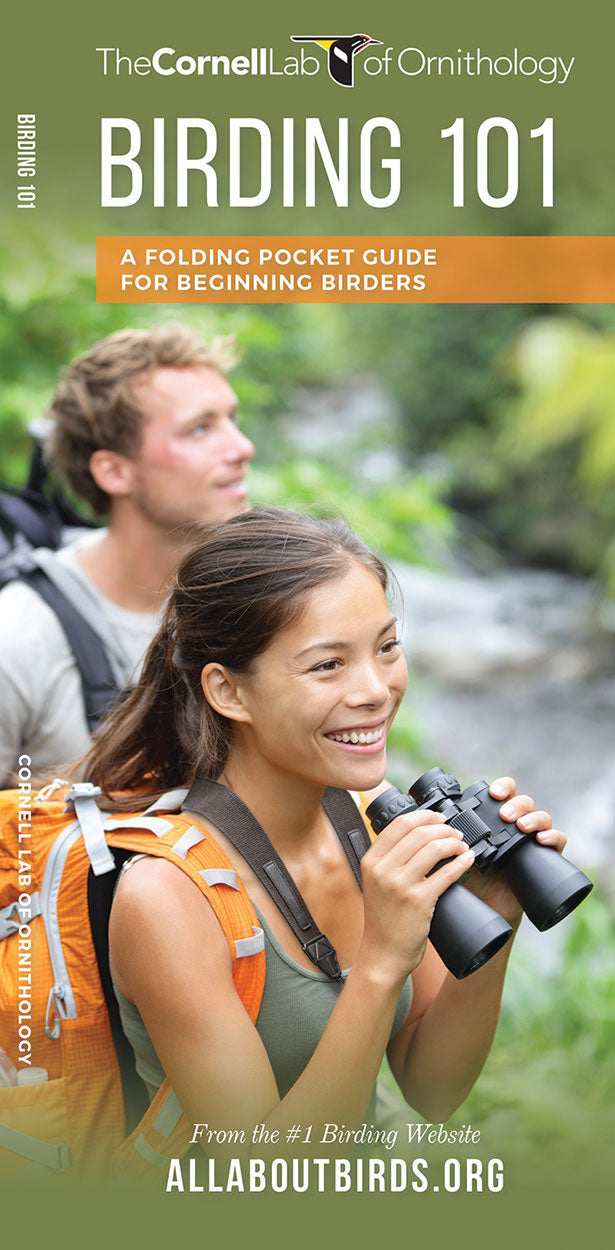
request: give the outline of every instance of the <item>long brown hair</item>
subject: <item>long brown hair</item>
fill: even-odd
[[[386,592],[389,577],[385,566],[340,519],[307,517],[281,508],[265,507],[246,512],[204,531],[197,545],[180,565],[160,628],[147,653],[141,677],[102,730],[85,760],[85,779],[97,783],[118,808],[135,809],[143,805],[143,792],[153,796],[178,785],[189,785],[199,776],[216,779],[224,768],[231,743],[232,723],[214,710],[203,696],[200,679],[203,666],[215,660],[235,675],[246,675],[257,658],[280,631],[301,615],[308,591],[343,576],[356,561],[371,571]]]

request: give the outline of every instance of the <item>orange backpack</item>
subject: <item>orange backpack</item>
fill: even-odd
[[[26,783],[0,797],[0,1043],[18,1071],[45,1068],[49,1078],[38,1083],[0,1087],[0,1175],[17,1174],[27,1169],[61,1172],[90,1169],[100,1173],[111,1168],[147,1174],[186,1152],[193,1132],[167,1080],[127,1138],[125,1091],[118,1056],[128,1044],[121,1031],[108,968],[107,927],[114,886],[122,862],[135,852],[164,857],[184,870],[206,895],[229,944],[235,988],[254,1023],[259,1011],[265,976],[264,938],[252,904],[230,861],[212,835],[178,811],[188,791],[171,791],[138,815],[117,818],[100,811],[95,799],[101,792],[87,782],[71,786],[59,781],[32,796]]]

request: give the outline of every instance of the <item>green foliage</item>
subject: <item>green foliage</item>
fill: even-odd
[[[366,360],[379,364],[385,375],[389,377],[402,409],[405,445],[413,452],[435,451],[445,456],[456,446],[458,438],[471,429],[477,452],[481,433],[489,429],[491,412],[510,388],[497,366],[498,354],[526,319],[526,310],[516,306],[436,306],[408,307],[386,306],[379,310],[377,334],[375,324],[353,327]]]
[[[615,948],[612,918],[603,900],[592,895],[570,921],[562,953],[561,972],[550,977],[537,976],[535,962],[527,952],[515,951],[506,988],[502,1017],[494,1053],[477,1088],[463,1108],[466,1114],[487,1119],[490,1135],[497,1141],[505,1133],[509,1149],[519,1154],[547,1148],[554,1157],[597,1158],[614,1128],[615,1080],[612,1059],[615,1036]]]
[[[234,376],[248,432],[258,445],[260,472],[270,498],[312,502],[320,489],[354,517],[366,535],[390,554],[419,559],[430,531],[438,544],[450,537],[441,497],[471,518],[472,527],[515,559],[590,573],[600,569],[605,583],[615,582],[615,562],[603,556],[612,533],[615,505],[606,485],[614,460],[613,418],[615,310],[606,306],[539,312],[520,306],[304,305],[194,306],[105,305],[94,302],[94,249],[51,234],[46,243],[29,238],[25,227],[17,262],[7,247],[0,251],[0,369],[4,388],[0,396],[0,428],[4,450],[3,476],[16,483],[23,479],[28,451],[26,419],[44,410],[60,370],[71,357],[114,329],[182,317],[207,335],[235,333],[244,356]],[[352,449],[338,446],[334,428],[325,451],[330,475],[292,448],[292,415],[301,412],[303,388],[356,386],[366,377],[379,380],[380,393],[397,404],[397,419],[387,423],[381,411],[360,427]],[[545,325],[551,336],[559,335],[567,365],[549,387],[529,385],[520,366],[524,343],[532,342],[544,369],[550,360]],[[398,470],[388,485],[376,487],[363,471],[364,458],[385,439],[393,450]]]
[[[491,1055],[473,1091],[450,1120],[450,1128],[470,1123],[481,1131],[481,1150],[487,1155],[500,1154],[508,1164],[530,1159],[555,1170],[559,1167],[584,1167],[590,1176],[595,1165],[600,1165],[615,1125],[615,1071],[612,1060],[615,1044],[615,928],[611,909],[598,892],[594,892],[566,922],[557,971],[545,975],[532,952],[517,945],[512,954],[505,986],[501,1017]],[[386,1066],[380,1074],[390,1089],[397,1088]]]
[[[333,447],[320,460],[294,451],[285,413],[296,404],[297,386],[330,384],[352,368],[353,354],[346,330],[346,309],[342,306],[284,305],[265,307],[195,305],[181,310],[181,316],[208,337],[218,334],[235,334],[243,356],[233,379],[242,406],[246,431],[258,445],[258,457],[253,476],[253,498],[303,508],[314,504],[343,513],[367,539],[387,555],[423,559],[431,534],[443,541],[451,534],[450,514],[439,500],[432,479],[400,473],[387,486],[377,487],[360,480],[360,447],[336,461]],[[166,307],[100,305],[95,303],[92,277],[93,258],[89,251],[69,255],[62,239],[52,239],[46,249],[22,247],[22,263],[17,271],[7,250],[0,254],[4,296],[0,306],[0,366],[4,383],[0,404],[0,424],[4,446],[3,476],[15,485],[24,479],[29,448],[26,423],[44,411],[61,369],[73,356],[116,328],[173,319],[178,313]]]
[[[347,310],[350,335],[365,368],[373,368],[387,380],[399,404],[402,455],[439,473],[449,503],[471,518],[475,527],[516,561],[562,568],[579,573],[600,572],[606,587],[615,580],[613,562],[605,551],[613,530],[615,502],[607,480],[615,459],[613,422],[615,309],[611,305],[536,312],[523,306],[471,306],[393,307]],[[545,386],[539,395],[544,419],[538,421],[535,394],[529,395],[519,369],[520,344],[532,342],[543,373],[550,360],[549,333],[559,341],[563,372],[556,385]]]
[[[426,560],[426,539],[436,534],[449,538],[452,529],[450,514],[437,497],[433,482],[426,477],[400,478],[384,486],[362,484],[332,468],[326,461],[295,454],[282,463],[262,469],[257,466],[252,470],[252,492],[256,502],[268,502],[302,511],[317,504],[324,512],[343,515],[350,525],[371,545],[389,557],[398,557],[414,563]]]
[[[521,394],[512,412],[512,421],[503,437],[503,447],[525,462],[544,450],[575,442],[580,443],[577,473],[582,486],[589,494],[603,487],[615,471],[615,334],[599,334],[562,317],[558,321],[543,319],[534,323],[521,335],[512,352],[513,367],[521,385]]]
[[[568,548],[580,570],[597,566],[606,594],[613,599],[615,580],[615,546],[610,539],[615,521],[615,500],[611,487],[615,463],[615,333],[591,328],[568,317],[538,319],[526,328],[512,344],[507,357],[508,369],[520,388],[509,413],[508,423],[496,443],[497,454],[506,459],[513,477],[526,476],[533,485],[539,472],[546,486],[539,516],[558,515],[560,533],[568,534]]]

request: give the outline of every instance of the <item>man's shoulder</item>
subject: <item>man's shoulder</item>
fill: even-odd
[[[32,608],[35,599],[45,607],[47,606],[29,582],[29,575],[38,570],[51,570],[53,576],[53,569],[67,570],[78,575],[79,580],[94,587],[88,575],[82,567],[78,558],[78,552],[97,535],[99,531],[76,531],[67,543],[56,550],[44,547],[18,550],[13,557],[5,556],[0,564],[0,601],[4,606],[22,604]]]
[[[4,635],[9,628],[13,632],[15,628],[16,621],[23,618],[26,622],[35,618],[39,620],[48,618],[55,619],[55,615],[39,594],[27,581],[16,577],[8,581],[0,590],[0,629]]]
[[[4,667],[25,654],[31,662],[44,654],[48,657],[50,650],[63,653],[69,649],[66,636],[54,611],[27,582],[16,579],[7,583],[0,591],[0,663]]]

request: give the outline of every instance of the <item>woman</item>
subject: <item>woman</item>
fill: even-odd
[[[492,1044],[510,944],[467,980],[458,983],[445,969],[427,939],[436,899],[471,866],[473,855],[435,812],[401,815],[376,839],[361,861],[363,895],[320,801],[328,785],[373,796],[385,788],[386,737],[406,688],[407,672],[387,594],[387,573],[380,560],[340,523],[306,518],[270,507],[244,514],[212,530],[181,566],[160,632],[151,646],[139,684],[90,754],[87,776],[110,793],[131,792],[123,807],[143,808],[143,793],[192,784],[199,775],[217,780],[240,796],[263,826],[318,924],[335,947],[346,978],[337,983],[318,973],[249,865],[222,833],[215,834],[247,888],[266,932],[267,972],[262,1010],[254,1028],[235,991],[227,942],[207,902],[187,876],[167,861],[140,856],[121,876],[112,911],[109,942],[112,971],[129,1034],[135,1043],[150,1085],[160,1084],[166,1073],[188,1117],[216,1128],[264,1126],[281,1134],[293,1123],[324,1123],[359,1125],[365,1120],[385,1050],[405,1099],[429,1121],[445,1120],[471,1089]],[[504,777],[490,788],[503,801],[502,817],[561,851],[566,839],[551,829],[551,819]],[[512,894],[498,876],[478,881],[483,897],[516,928],[522,915]]]

